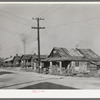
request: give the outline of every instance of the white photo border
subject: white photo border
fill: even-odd
[[[38,92],[43,90],[33,90],[35,89],[31,90],[33,89],[29,90],[25,90],[25,89],[23,90],[19,89],[21,90],[12,89],[14,90],[1,89],[0,92],[0,98],[18,98],[16,99],[21,98],[19,99],[24,98],[100,98],[100,90],[44,90],[44,92]],[[36,4],[50,4],[48,3],[52,4],[56,3],[57,4],[95,4],[100,5],[100,2],[18,2],[14,1],[16,2],[0,2],[0,6],[2,4],[33,4],[31,3]],[[37,92],[32,92],[35,91]]]

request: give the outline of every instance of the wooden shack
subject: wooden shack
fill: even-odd
[[[24,67],[28,67],[26,68],[32,67],[35,71],[37,69],[38,65],[38,55],[34,54],[25,54],[27,55],[22,55],[21,60],[21,66]],[[46,55],[40,55],[40,59],[45,59],[46,57]],[[41,65],[42,67],[42,63],[41,61]]]
[[[50,73],[56,74],[71,73],[79,73],[81,72],[86,73],[88,72],[97,70],[97,65],[92,63],[91,61],[96,62],[100,61],[100,58],[96,53],[89,49],[68,49],[64,48],[54,47],[51,52],[47,59],[42,60],[43,64],[44,62],[44,67],[49,68]]]
[[[3,67],[13,67],[13,57],[8,57],[10,58],[6,58],[3,63]]]
[[[21,60],[21,56],[17,56],[19,55],[17,53],[15,57],[14,55],[13,62],[13,66],[16,67],[20,67]]]

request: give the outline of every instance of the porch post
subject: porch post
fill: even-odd
[[[28,67],[28,59],[27,61],[27,69]]]
[[[26,69],[26,60],[24,60],[24,66]]]
[[[52,62],[50,60],[50,66],[52,66]]]
[[[63,62],[59,61],[60,73],[61,75],[62,73],[62,63]]]
[[[36,62],[34,62],[34,71],[36,71]]]
[[[50,60],[50,73],[52,73],[52,62]]]

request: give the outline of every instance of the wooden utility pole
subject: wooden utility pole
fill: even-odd
[[[37,29],[37,33],[38,45],[38,61],[39,73],[40,71],[40,29],[45,29],[45,27],[40,27],[39,22],[41,20],[45,20],[41,18],[33,18],[31,19],[37,20],[37,27],[32,27],[32,29]]]

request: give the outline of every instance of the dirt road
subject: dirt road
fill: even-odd
[[[40,74],[32,72],[15,71],[13,71],[1,69],[0,70],[0,89],[100,89],[100,79],[98,78],[90,78],[70,77],[60,76],[50,75]]]

